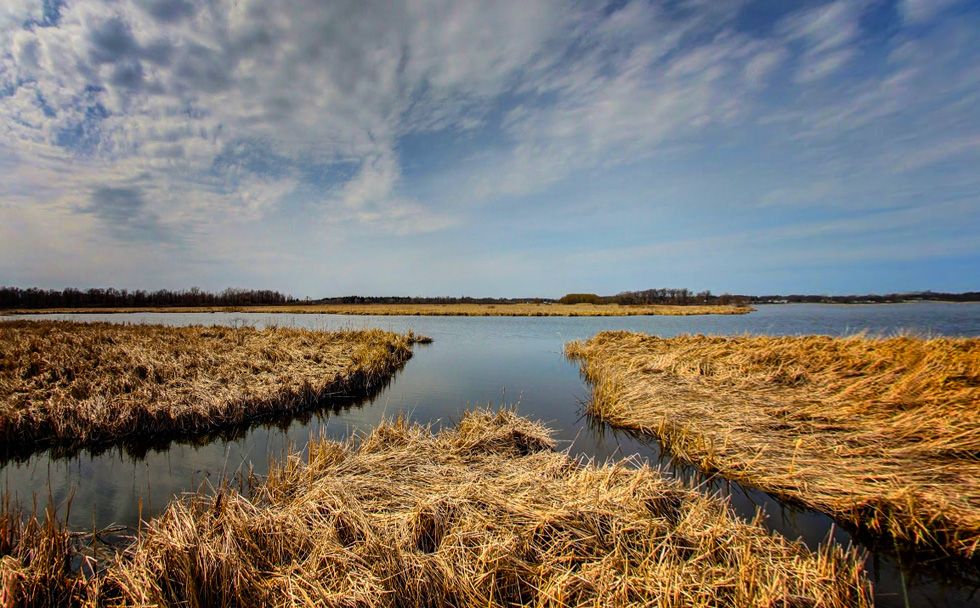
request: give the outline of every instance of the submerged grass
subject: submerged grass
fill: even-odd
[[[647,467],[582,464],[554,450],[548,430],[507,411],[466,413],[456,428],[437,433],[399,421],[382,424],[360,442],[311,441],[306,458],[296,454],[274,469],[265,481],[244,494],[229,488],[185,496],[145,526],[135,544],[115,559],[100,576],[49,583],[69,591],[73,604],[181,606],[760,606],[860,607],[870,605],[870,587],[855,553],[832,545],[817,552],[733,516],[724,500],[691,490]],[[37,588],[17,586],[45,564],[18,560],[16,550],[5,561],[5,579],[18,582],[8,589],[6,606],[38,604]]]
[[[926,546],[971,559],[980,551],[980,338],[864,337],[720,337],[688,336],[666,339],[625,332],[603,332],[585,342],[568,343],[565,354],[581,360],[583,374],[595,389],[589,412],[612,425],[656,435],[675,456],[728,477],[825,512],[864,531],[890,538],[898,543]]]
[[[358,394],[386,381],[411,355],[411,343],[428,339],[377,330],[327,332],[286,328],[172,327],[157,325],[19,321],[0,323],[0,443],[9,450],[24,446],[37,449],[49,446],[87,446],[141,437],[186,436],[242,424],[265,416],[309,408],[332,394]]]
[[[198,312],[221,312],[311,314],[430,316],[621,316],[656,315],[680,316],[712,314],[745,314],[752,311],[752,307],[732,305],[660,305],[576,304],[537,303],[492,304],[461,303],[457,304],[306,304],[275,306],[215,307],[92,308],[0,311],[4,314],[38,314],[69,313],[76,314],[97,313],[101,314],[143,312],[177,313]]]

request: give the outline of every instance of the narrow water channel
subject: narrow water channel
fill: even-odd
[[[250,429],[234,437],[220,436],[163,445],[112,449],[99,454],[82,453],[66,459],[44,453],[4,463],[0,472],[4,493],[28,507],[35,501],[42,508],[50,498],[63,509],[70,501],[69,525],[89,529],[115,524],[130,526],[161,511],[174,496],[248,469],[260,475],[288,449],[302,449],[310,437],[322,435],[338,439],[369,431],[383,418],[406,414],[414,420],[435,425],[452,424],[467,407],[514,406],[521,414],[545,422],[570,454],[599,461],[633,456],[699,484],[703,490],[728,495],[735,511],[748,518],[763,508],[767,527],[814,547],[832,537],[833,542],[862,544],[824,515],[781,503],[765,494],[719,478],[705,480],[689,467],[673,464],[653,440],[639,439],[594,422],[582,414],[590,392],[579,376],[577,365],[564,359],[563,344],[609,329],[624,329],[665,336],[687,333],[718,334],[847,334],[863,331],[878,335],[907,331],[930,335],[980,335],[980,305],[923,303],[892,305],[798,305],[764,306],[750,315],[679,317],[356,317],[329,315],[210,313],[81,315],[46,315],[38,317],[135,323],[284,325],[323,329],[370,326],[433,336],[434,344],[416,347],[414,356],[386,388],[366,401],[331,403],[311,415]],[[980,576],[976,563],[918,557],[862,545],[869,553],[867,567],[874,581],[878,606],[975,606],[980,600]]]

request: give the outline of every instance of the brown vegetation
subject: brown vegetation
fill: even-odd
[[[980,550],[980,339],[970,338],[766,337],[719,337],[687,336],[665,339],[624,332],[604,332],[587,341],[567,344],[566,354],[582,360],[583,375],[595,386],[590,412],[610,424],[656,435],[675,456],[787,499],[798,501],[872,533],[886,535],[901,543],[923,544],[969,558]]]
[[[102,314],[143,312],[188,313],[216,312],[314,314],[409,316],[619,316],[656,315],[746,314],[754,309],[746,306],[720,305],[640,305],[529,303],[507,304],[480,304],[472,303],[450,304],[410,304],[302,304],[278,306],[206,307],[85,308],[26,310],[8,310],[3,314],[43,314],[60,313],[83,314],[97,313]]]
[[[225,487],[210,495],[195,494],[178,501],[145,527],[135,545],[111,562],[101,577],[81,580],[62,568],[66,582],[50,582],[71,593],[74,604],[164,606],[762,606],[862,607],[870,605],[870,588],[854,552],[831,547],[814,554],[801,545],[734,517],[721,498],[704,496],[646,467],[631,469],[623,464],[585,465],[555,451],[547,429],[505,411],[468,413],[456,427],[433,436],[427,429],[398,422],[382,424],[358,444],[311,441],[308,457],[292,456],[247,495]],[[22,581],[34,581],[41,562],[24,563],[15,549],[4,561],[8,605],[44,605]]]
[[[59,606],[68,605],[85,594],[87,581],[82,577],[72,575],[72,561],[77,549],[73,543],[72,534],[62,528],[50,511],[46,513],[43,522],[34,517],[24,519],[19,512],[4,501],[0,515],[0,606],[7,608],[18,606]]]
[[[361,393],[387,380],[411,355],[411,343],[428,339],[375,330],[329,332],[280,328],[179,327],[93,323],[19,321],[0,323],[0,442],[8,449],[15,446],[90,445],[136,437],[166,435],[191,435],[224,427],[244,424],[263,416],[309,408],[332,394]]]

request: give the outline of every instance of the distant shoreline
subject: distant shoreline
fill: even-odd
[[[748,306],[724,305],[666,305],[568,304],[543,303],[539,304],[468,304],[313,304],[249,306],[149,307],[16,309],[0,310],[1,315],[60,314],[114,314],[137,313],[211,313],[226,312],[280,314],[319,314],[405,316],[479,316],[522,317],[629,316],[678,316],[747,314],[755,309]]]
[[[454,304],[379,304],[375,303],[353,304],[318,304],[231,306],[174,306],[54,308],[32,309],[0,309],[0,316],[75,314],[189,313],[304,314],[331,314],[353,316],[478,316],[523,317],[545,316],[552,317],[605,316],[682,316],[747,314],[762,306],[808,305],[847,306],[911,305],[928,303],[959,305],[980,303],[975,301],[937,300],[905,300],[891,302],[858,301],[848,302],[754,302],[750,305],[648,305],[525,303],[479,304],[472,303]]]
[[[752,306],[804,305],[811,305],[815,304],[837,306],[850,306],[863,305],[867,306],[888,305],[907,305],[928,303],[961,305],[966,304],[979,304],[980,300],[942,300],[920,299],[918,300],[882,301],[883,302],[869,301],[832,301],[810,302],[795,301],[779,302],[770,302],[760,301],[751,303]]]

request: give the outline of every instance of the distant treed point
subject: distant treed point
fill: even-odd
[[[562,304],[597,304],[642,305],[662,304],[669,305],[726,304],[741,305],[750,302],[751,296],[745,296],[726,294],[715,296],[708,290],[695,293],[688,289],[672,289],[662,288],[639,291],[625,291],[612,296],[602,296],[592,293],[568,293],[557,301]]]

